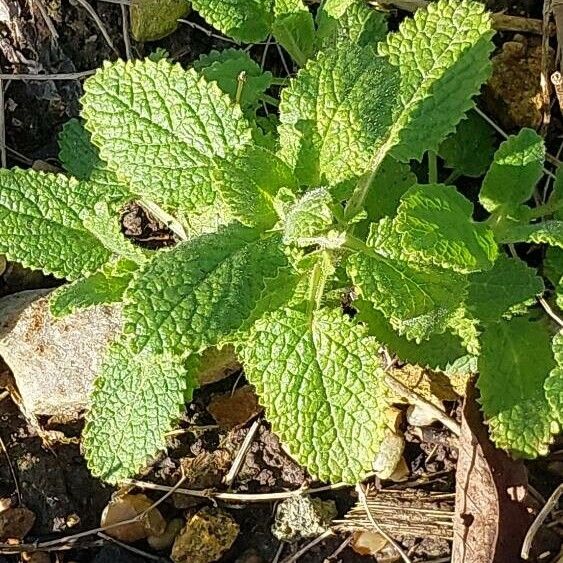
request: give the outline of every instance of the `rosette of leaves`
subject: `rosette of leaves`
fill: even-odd
[[[519,158],[520,137],[501,147],[484,182],[481,200],[492,216],[484,223],[473,220],[473,204],[452,185],[419,184],[407,163],[438,149],[474,105],[473,98],[490,73],[491,21],[481,4],[466,0],[433,2],[378,43],[362,15],[368,8],[361,1],[327,2],[317,14],[315,54],[281,92],[278,127],[265,134],[257,108],[271,82],[244,53],[232,50],[205,58],[188,71],[165,60],[107,63],[86,82],[81,122],[71,121],[61,135],[61,159],[69,174],[47,174],[23,170],[0,171],[0,251],[11,259],[70,280],[52,298],[54,314],[103,303],[123,302],[123,333],[109,350],[95,385],[83,443],[91,471],[112,483],[134,474],[165,445],[165,436],[195,389],[201,356],[212,348],[233,345],[274,429],[295,458],[316,478],[354,483],[369,473],[383,439],[390,400],[379,351],[383,345],[402,359],[439,369],[472,369],[478,357],[484,409],[496,442],[523,455],[541,454],[556,428],[560,371],[548,343],[550,326],[525,310],[544,287],[536,272],[518,259],[506,257],[502,244],[516,239],[544,243],[535,233],[543,213],[526,205],[543,165],[543,145],[524,132],[527,148]],[[138,201],[169,224],[180,240],[172,249],[146,252],[122,237],[119,223],[121,206],[128,201]],[[496,345],[503,349],[502,378],[518,372],[517,388],[511,396],[494,388],[491,360]],[[544,359],[537,363],[527,348],[507,345],[513,333],[525,331]],[[523,448],[515,430],[533,408],[539,425],[525,434]],[[356,316],[344,310],[338,297],[354,290]],[[520,198],[515,212],[507,202]],[[221,2],[223,12],[234,3]],[[217,11],[217,22],[228,21]]]

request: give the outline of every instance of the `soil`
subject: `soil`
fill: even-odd
[[[27,542],[66,537],[98,526],[102,510],[115,490],[90,476],[79,446],[82,421],[39,420],[39,428],[25,419],[11,399],[0,401],[0,497],[32,510],[37,518]],[[0,25],[0,62],[3,73],[40,72],[54,73],[83,71],[97,68],[105,60],[118,56],[105,40],[93,20],[79,3],[68,0],[42,0],[58,34],[56,41],[33,1],[7,0],[20,8],[14,26]],[[199,390],[179,426],[180,430],[170,437],[168,450],[142,479],[171,487],[185,473],[184,488],[226,490],[222,482],[253,421],[231,428],[219,427],[206,408],[214,396],[245,385],[244,377],[237,373],[222,381]],[[57,135],[65,121],[78,114],[81,83],[75,80],[35,82],[13,81],[5,88],[5,122],[8,166],[57,165]],[[268,493],[318,485],[286,453],[259,413],[253,417],[261,423],[232,488],[234,492]],[[424,430],[405,426],[405,455],[409,483],[400,487],[454,493],[457,455],[455,436],[438,424]],[[275,506],[273,502],[256,504],[221,504],[241,526],[239,536],[221,562],[256,563],[275,560],[280,544],[271,532]],[[143,56],[158,47],[166,48],[174,59],[186,66],[202,53],[231,45],[183,24],[174,34],[156,43],[133,44],[134,55]],[[58,552],[56,561],[95,562],[140,562],[152,560],[94,536],[78,540],[79,549]],[[172,234],[148,216],[140,207],[133,205],[123,211],[123,232],[141,244],[153,248],[175,244]],[[554,445],[550,456],[529,464],[531,485],[547,498],[563,477],[563,442]],[[27,289],[54,286],[61,282],[11,263],[0,277],[0,296]],[[447,540],[397,536],[413,562],[447,559],[451,549]],[[339,560],[345,562],[374,561],[372,557],[358,555],[348,546],[334,559],[329,558],[348,536],[339,533],[310,549],[299,561],[310,563]],[[90,2],[106,28],[119,55],[125,55],[120,5],[94,0]],[[160,506],[165,517],[186,516],[211,501],[175,494]],[[535,0],[494,0],[488,7],[515,15],[541,18],[541,8]],[[351,488],[320,493],[319,498],[335,500],[341,519],[358,499]],[[283,63],[272,48],[266,65],[279,75],[283,74]],[[557,552],[562,538],[548,529],[544,543]],[[284,547],[282,560],[307,542]],[[155,556],[146,543],[139,541],[134,547]],[[448,404],[454,416],[459,415],[459,403]],[[553,139],[562,132],[556,115]],[[19,560],[17,556],[0,557],[0,563]],[[142,491],[156,501],[162,493]],[[194,13],[189,19],[205,26]],[[397,487],[397,483],[383,483],[376,486]],[[513,38],[508,34],[502,34],[502,41]]]

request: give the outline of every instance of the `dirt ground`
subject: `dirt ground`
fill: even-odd
[[[101,512],[115,490],[90,476],[78,446],[82,421],[39,420],[50,441],[29,424],[9,398],[0,401],[0,436],[6,452],[0,450],[0,498],[9,498],[33,511],[37,519],[27,541],[45,541],[68,536],[99,526]],[[207,408],[214,397],[245,386],[245,379],[237,372],[227,379],[199,390],[179,426],[181,431],[171,436],[167,456],[162,456],[142,479],[172,487],[184,472],[187,476],[184,488],[225,490],[222,481],[254,420],[260,421],[256,436],[232,487],[233,492],[267,493],[317,486],[300,467],[287,456],[260,413],[234,428],[219,427]],[[7,0],[20,8],[15,27],[0,23],[0,62],[3,73],[26,73],[38,68],[47,74],[93,70],[105,60],[125,55],[120,5],[92,0],[92,5],[107,30],[115,48],[110,47],[93,20],[79,3],[66,0],[42,0],[58,36],[54,37],[33,1]],[[57,134],[68,119],[79,114],[80,80],[35,82],[13,81],[5,84],[5,125],[8,165],[27,167],[36,162],[57,167]],[[438,424],[422,432],[403,423],[407,442],[405,452],[407,483],[379,482],[379,487],[454,493],[457,456],[457,438]],[[280,544],[271,531],[275,507],[274,503],[220,503],[241,527],[236,542],[220,561],[257,563],[276,560]],[[185,65],[212,48],[223,49],[231,45],[183,24],[174,34],[154,44],[132,44],[135,54],[142,57],[158,47],[166,48],[174,59]],[[94,536],[77,540],[78,548],[53,553],[51,561],[70,562],[138,562],[154,560]],[[563,440],[553,445],[551,456],[528,464],[531,486],[546,499],[563,479]],[[452,545],[445,539],[428,536],[415,538],[399,534],[394,538],[402,544],[411,561],[448,561]],[[349,535],[339,533],[317,544],[298,560],[305,563],[373,561],[372,556],[361,556],[348,546],[330,559]],[[0,296],[31,288],[50,287],[60,282],[12,264],[0,277]],[[192,513],[212,501],[173,494],[160,508],[167,519]],[[133,208],[128,210],[130,236],[160,240],[159,244],[167,244],[167,236]],[[536,0],[495,0],[489,7],[516,15],[541,18],[541,3]],[[318,498],[334,500],[341,519],[358,499],[352,488],[319,493]],[[542,529],[541,547],[558,552],[562,540],[555,530]],[[280,76],[284,73],[279,55],[272,49],[266,65]],[[561,133],[560,117],[555,114],[551,137],[555,142]],[[283,549],[281,560],[308,542],[303,541]],[[135,546],[154,557],[156,553],[142,541]],[[451,402],[449,411],[459,418],[460,404]],[[0,556],[0,563],[19,560],[19,556]],[[163,493],[143,491],[155,501]],[[499,42],[511,39],[511,33],[502,33]],[[262,56],[259,46],[250,51],[258,57]],[[203,25],[194,13],[189,19]]]

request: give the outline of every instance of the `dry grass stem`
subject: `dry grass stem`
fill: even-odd
[[[116,48],[105,26],[97,13],[88,2],[87,0],[76,0],[88,13],[99,29],[108,45],[118,57],[120,56],[119,52]]]

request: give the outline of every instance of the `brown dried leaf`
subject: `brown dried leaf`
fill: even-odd
[[[461,436],[459,440],[459,456],[457,468],[456,501],[456,515],[454,521],[454,539],[452,549],[452,563],[515,563],[520,560],[520,548],[531,519],[525,504],[513,495],[515,490],[525,490],[527,486],[527,472],[522,462],[511,459],[504,451],[496,449],[490,440],[479,409],[474,381],[470,381],[463,409]]]
[[[254,387],[246,385],[238,389],[233,393],[228,393],[215,396],[211,401],[207,409],[219,425],[227,428],[231,428],[246,423],[262,410],[258,403],[258,398],[254,391]]]

